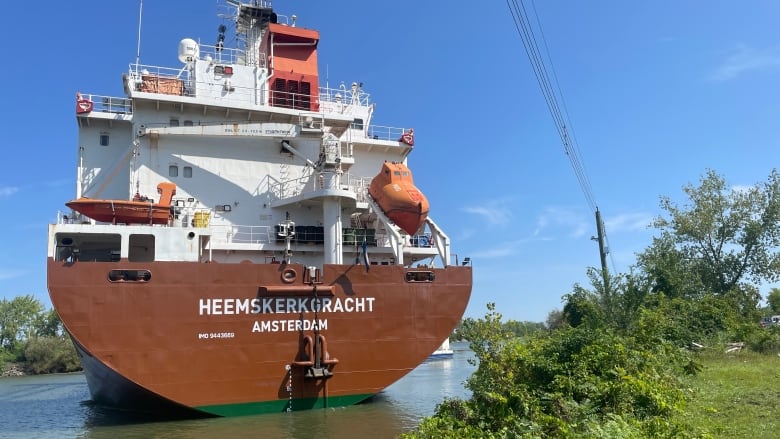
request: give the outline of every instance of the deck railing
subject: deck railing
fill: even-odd
[[[282,182],[276,181],[269,182],[269,188],[272,195],[278,199],[281,200],[297,196],[304,196],[315,191],[325,189],[345,189],[350,190],[356,194],[356,199],[359,203],[368,201],[367,190],[372,178],[355,176],[348,173],[342,174],[340,185],[334,177],[336,173],[330,172],[324,172],[320,174],[304,176]]]
[[[270,226],[227,225],[210,225],[211,241],[215,244],[269,244],[274,242],[274,228]]]

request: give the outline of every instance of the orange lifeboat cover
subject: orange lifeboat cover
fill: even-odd
[[[414,235],[421,227],[427,218],[429,211],[429,202],[422,192],[417,189],[414,184],[412,174],[408,167],[402,163],[390,162],[385,161],[378,175],[373,179],[369,187],[369,193],[389,219],[410,235]]]
[[[160,198],[159,202],[155,203],[139,196],[131,200],[94,199],[84,197],[65,203],[68,207],[94,220],[104,222],[132,224],[168,224],[172,199],[176,192],[176,184],[169,182],[160,182],[157,188]]]

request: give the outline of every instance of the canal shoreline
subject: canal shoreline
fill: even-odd
[[[29,374],[26,371],[23,363],[9,362],[4,365],[0,374],[0,378],[25,376]]]

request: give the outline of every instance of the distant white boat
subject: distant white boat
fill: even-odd
[[[440,347],[433,352],[430,356],[431,359],[438,359],[451,358],[453,355],[453,351],[450,346],[449,337],[440,345]]]

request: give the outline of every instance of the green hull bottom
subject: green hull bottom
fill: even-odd
[[[241,416],[304,410],[325,408],[330,407],[339,407],[353,405],[373,396],[372,394],[359,394],[334,397],[326,397],[286,400],[279,400],[259,402],[253,402],[234,404],[215,405],[194,407],[198,410],[213,415],[225,417]]]

